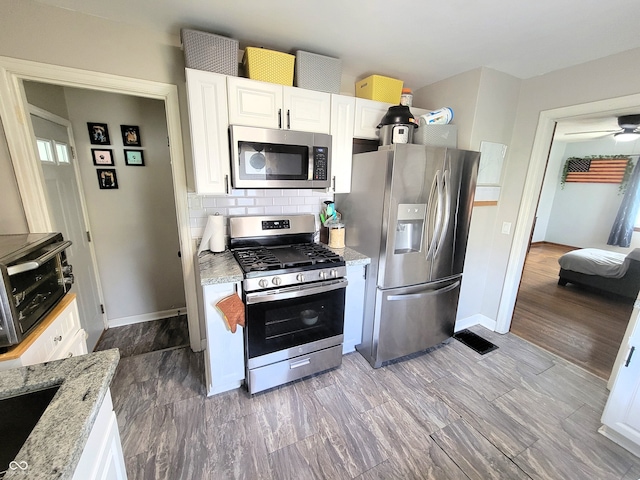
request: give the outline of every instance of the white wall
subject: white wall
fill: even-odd
[[[547,229],[553,205],[555,195],[560,186],[561,173],[564,165],[566,142],[562,142],[554,141],[550,150],[549,156],[540,197],[536,214],[536,219],[532,242],[540,242],[545,241]]]
[[[66,101],[75,136],[78,160],[104,295],[107,317],[110,323],[117,325],[130,317],[155,315],[165,311],[185,308],[184,287],[180,260],[178,256],[179,246],[169,150],[164,105],[162,101],[82,89],[64,88]],[[92,161],[91,148],[101,148],[90,144],[86,122],[108,123],[111,145],[102,147],[112,149],[115,159],[115,167],[96,167]],[[126,166],[124,157],[120,124],[139,126],[142,146],[129,148],[143,151],[145,166]],[[101,190],[98,185],[97,168],[115,168],[119,187],[113,190]]]
[[[566,183],[563,188],[559,182],[563,166],[567,158],[600,155],[632,155],[640,153],[640,140],[633,142],[616,142],[612,136],[590,141],[567,143],[564,148],[564,154],[548,165],[541,200],[547,204],[550,196],[552,200],[552,208],[546,212],[546,231],[542,232],[537,225],[533,236],[542,237],[543,241],[584,248],[599,248],[626,253],[640,245],[640,234],[634,232],[631,247],[624,248],[606,245],[612,224],[624,196],[619,189],[619,184],[591,183]],[[549,191],[555,183],[555,191]]]
[[[0,208],[0,234],[7,234],[28,233],[28,227],[17,185],[16,179],[1,120],[0,121],[0,192],[2,192],[2,208]]]

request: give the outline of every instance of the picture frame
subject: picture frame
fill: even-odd
[[[114,160],[113,151],[110,149],[91,149],[92,154],[93,164],[97,166],[115,166]]]
[[[130,146],[141,147],[141,140],[139,128],[138,126],[128,125],[121,125],[121,128],[123,144],[125,147]]]
[[[118,184],[117,177],[115,169],[97,169],[97,175],[100,189],[119,189]]]
[[[143,151],[139,150],[131,150],[125,149],[124,151],[125,157],[125,161],[126,165],[131,166],[145,166]]]
[[[94,145],[110,145],[110,141],[108,129],[108,125],[105,123],[99,123],[87,122],[88,130],[90,139],[90,143]]]

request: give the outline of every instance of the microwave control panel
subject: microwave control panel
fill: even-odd
[[[327,180],[328,160],[327,155],[328,151],[328,147],[313,147],[314,169],[313,176],[313,180]]]

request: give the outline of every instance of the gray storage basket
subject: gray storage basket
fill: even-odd
[[[238,49],[239,43],[237,40],[205,32],[187,29],[181,29],[181,36],[185,58],[185,66],[189,68],[208,71],[233,76],[238,76]]]
[[[295,70],[295,85],[301,88],[339,94],[340,92],[342,69],[342,64],[340,59],[325,56],[299,50],[294,54],[296,55]]]
[[[425,124],[423,119],[420,119],[419,128],[416,129],[413,136],[412,143],[424,145],[457,148],[457,126],[449,124]]]

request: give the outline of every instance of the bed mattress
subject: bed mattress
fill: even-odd
[[[592,248],[585,248],[572,251],[565,254],[559,258],[558,262],[562,269],[590,275],[596,275],[608,278],[622,278],[628,270],[630,261],[626,254],[598,249]]]

